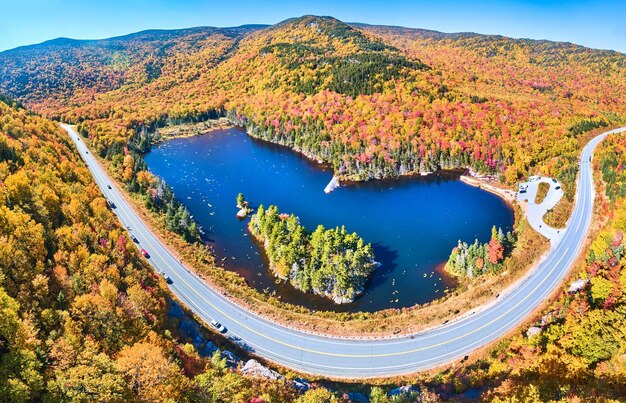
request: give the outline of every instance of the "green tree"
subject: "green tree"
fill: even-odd
[[[294,401],[297,403],[338,403],[341,401],[332,392],[325,388],[318,388],[310,389]]]
[[[238,193],[236,201],[237,201],[237,207],[242,208],[247,204],[246,200],[243,194],[242,193]]]

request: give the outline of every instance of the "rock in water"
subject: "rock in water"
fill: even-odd
[[[326,187],[325,186],[324,192],[327,194],[331,193],[334,190],[339,187],[340,187],[340,183],[338,179],[334,176],[333,177]]]

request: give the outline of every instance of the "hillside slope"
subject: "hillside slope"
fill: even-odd
[[[12,88],[11,93],[36,110],[74,122],[82,121],[102,151],[127,142],[139,129],[227,114],[233,120],[248,127],[250,134],[295,148],[313,158],[332,163],[338,176],[353,179],[369,179],[432,171],[437,169],[472,166],[475,170],[493,174],[510,184],[529,172],[542,171],[572,184],[576,168],[571,158],[579,147],[578,136],[592,128],[622,122],[626,113],[626,103],[621,95],[626,89],[626,56],[615,52],[591,50],[576,45],[471,34],[447,34],[401,28],[349,25],[330,17],[305,16],[262,29],[192,31],[181,34],[151,32],[146,42],[122,38],[126,52],[147,48],[132,56],[144,61],[118,70],[111,56],[95,58],[89,43],[82,44],[64,59],[42,57],[43,77],[50,71],[86,64],[90,65],[67,85],[50,80],[33,89],[8,76],[23,77],[28,53],[55,55],[43,45],[0,56],[0,88]],[[95,79],[100,85],[85,85]]]
[[[162,75],[183,74],[188,65],[190,57],[202,59],[202,66],[194,66],[190,74],[201,74],[203,69],[216,63],[228,53],[241,37],[264,26],[251,25],[231,28],[201,27],[177,30],[151,30],[103,40],[78,40],[60,38],[34,45],[21,47],[0,53],[0,92],[24,101],[31,107],[45,105],[50,109],[68,104],[79,105],[90,100],[94,94],[110,91],[124,85],[133,86],[146,85]]]
[[[91,43],[66,40],[0,53],[0,85],[37,112],[79,123],[103,156],[117,162],[127,147],[156,126],[226,113],[249,128],[254,135],[288,145],[333,163],[338,173],[355,178],[381,177],[468,164],[512,183],[520,176],[539,171],[559,177],[566,185],[574,179],[579,142],[591,128],[623,122],[626,115],[626,55],[558,43],[469,34],[447,34],[393,27],[349,26],[334,19],[308,16],[263,29],[245,28],[236,33],[190,31],[180,35],[153,30],[144,41],[118,38],[117,50],[93,48]],[[253,382],[196,357],[191,348],[164,336],[164,293],[126,239],[63,134],[50,122],[1,101],[0,106],[0,316],[0,394],[12,400],[33,399],[149,400],[154,398],[247,399],[265,392],[276,400],[291,398],[293,393],[271,384]],[[575,275],[590,281],[577,293],[564,292],[535,319],[542,333],[529,338],[521,331],[492,349],[476,364],[442,370],[432,382],[454,392],[486,386],[484,398],[534,400],[625,398],[624,376],[626,276],[624,252],[626,224],[624,159],[626,148],[624,139],[608,139],[594,159],[607,187],[597,209],[608,225],[596,235]],[[142,383],[158,378],[157,387],[140,388],[129,372],[139,357],[157,357],[145,361]],[[196,379],[191,379],[204,364],[210,367]],[[157,365],[168,371],[147,371]]]

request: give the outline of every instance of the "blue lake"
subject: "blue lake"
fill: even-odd
[[[511,231],[514,219],[512,209],[497,196],[459,181],[459,173],[449,172],[426,176],[356,183],[341,187],[328,195],[322,191],[332,177],[332,171],[309,160],[287,148],[250,138],[242,128],[232,128],[190,138],[176,139],[158,144],[144,158],[150,170],[165,179],[204,230],[206,239],[225,268],[239,273],[255,288],[279,295],[283,301],[306,306],[315,310],[330,309],[340,311],[374,311],[387,308],[399,308],[430,301],[444,295],[445,290],[454,288],[454,281],[439,270],[460,238],[470,243],[476,238],[482,241],[489,240],[493,224]],[[377,260],[382,263],[372,276],[365,293],[351,304],[337,305],[325,298],[301,292],[283,282],[277,283],[264,260],[262,252],[247,233],[247,221],[236,220],[236,197],[239,192],[243,193],[253,206],[276,204],[281,212],[294,213],[308,229],[313,230],[319,224],[329,227],[345,225],[348,231],[354,231],[373,245]]]

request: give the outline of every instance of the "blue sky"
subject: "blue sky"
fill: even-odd
[[[0,51],[59,37],[86,39],[106,38],[152,28],[180,28],[203,25],[216,26],[233,26],[251,23],[273,24],[288,18],[306,14],[331,15],[347,22],[359,22],[431,29],[447,32],[469,31],[490,34],[500,34],[508,36],[573,42],[594,48],[613,49],[626,53],[626,0],[589,1],[537,0],[498,1],[406,0],[399,1],[385,0],[336,1],[322,0],[268,1],[140,0],[1,0],[0,5]]]

